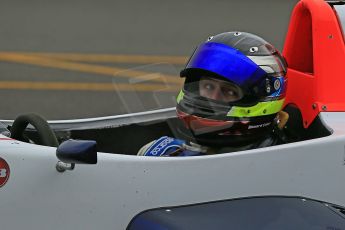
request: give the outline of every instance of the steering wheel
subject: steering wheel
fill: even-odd
[[[29,123],[30,124],[37,130],[37,131],[39,138],[38,143],[35,144],[37,144],[47,146],[56,147],[59,145],[56,137],[54,133],[45,119],[39,115],[32,113],[29,114],[24,114],[17,117],[14,121],[10,131],[11,131],[11,138],[21,141],[28,142],[26,137],[24,137],[24,132]]]

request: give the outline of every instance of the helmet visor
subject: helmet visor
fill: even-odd
[[[243,86],[251,86],[262,80],[266,76],[266,72],[262,69],[250,59],[239,51],[226,45],[218,43],[208,42],[204,43],[197,48],[189,61],[184,71],[181,72],[181,76],[186,76],[190,75],[193,71],[197,70],[201,70],[209,72],[217,75],[243,88]]]

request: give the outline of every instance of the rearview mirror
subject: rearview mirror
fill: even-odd
[[[62,172],[67,169],[71,170],[74,169],[74,164],[97,164],[97,154],[96,141],[88,140],[67,140],[58,146],[56,153],[57,158],[62,162],[58,162],[57,169],[58,171]]]

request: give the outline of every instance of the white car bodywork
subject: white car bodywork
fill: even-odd
[[[321,113],[324,123],[333,130],[333,134],[326,137],[282,145],[246,151],[209,156],[170,158],[143,157],[104,153],[98,153],[98,163],[94,165],[77,165],[73,171],[58,172],[54,167],[58,161],[55,154],[56,148],[35,145],[8,139],[3,135],[0,144],[0,155],[9,164],[11,172],[9,180],[0,190],[0,212],[1,228],[6,230],[19,229],[57,229],[125,229],[133,217],[143,211],[154,208],[174,206],[245,197],[266,196],[276,195],[304,197],[345,206],[345,159],[345,112]],[[116,116],[110,119],[116,122]],[[125,119],[122,115],[118,119]],[[133,117],[133,113],[127,117]]]

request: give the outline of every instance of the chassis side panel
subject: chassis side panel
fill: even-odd
[[[244,197],[277,195],[286,196],[300,196],[345,206],[345,188],[344,179],[345,175],[344,156],[345,132],[343,119],[334,119],[327,117],[328,121],[335,129],[333,135],[327,137],[283,145],[247,151],[209,156],[182,158],[158,158],[99,153],[98,165],[77,165],[74,171],[59,173],[55,170],[56,161],[55,148],[33,145],[10,140],[0,141],[1,157],[7,161],[11,169],[11,175],[6,185],[0,189],[0,218],[2,229],[124,229],[135,215],[148,209],[198,203]]]

